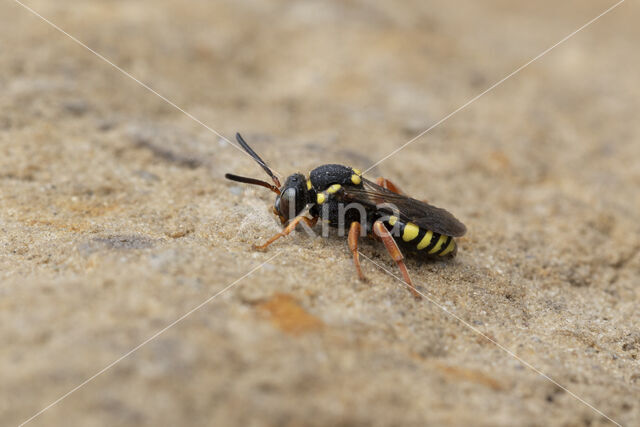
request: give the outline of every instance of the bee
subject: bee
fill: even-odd
[[[263,160],[258,156],[238,133],[236,138],[241,147],[257,162],[272,180],[273,184],[257,179],[226,173],[225,178],[233,181],[266,187],[277,194],[272,211],[278,216],[284,228],[261,245],[254,245],[254,249],[264,250],[278,239],[288,235],[302,222],[312,228],[320,218],[330,226],[348,230],[348,246],[352,253],[357,275],[361,280],[366,281],[360,265],[358,246],[359,237],[368,236],[381,241],[400,270],[405,282],[416,299],[421,299],[408,273],[400,247],[413,256],[420,260],[454,258],[458,250],[455,238],[465,234],[467,228],[449,212],[405,195],[399,188],[388,179],[380,178],[373,182],[363,177],[361,171],[351,167],[335,164],[326,164],[313,169],[307,177],[301,173],[295,173],[287,177],[283,185]]]

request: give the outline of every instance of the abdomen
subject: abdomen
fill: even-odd
[[[457,252],[457,246],[454,238],[446,235],[437,233],[423,228],[411,222],[405,222],[397,218],[392,216],[388,221],[384,223],[387,228],[401,247],[405,248],[410,253],[416,256],[434,258],[445,257],[454,257]]]

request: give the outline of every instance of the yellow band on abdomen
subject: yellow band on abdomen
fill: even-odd
[[[418,251],[419,250],[423,249],[429,245],[433,236],[433,232],[431,231],[426,231],[426,233],[422,240],[421,240],[417,246]]]
[[[418,226],[410,222],[405,225],[403,233],[402,238],[405,242],[408,242],[414,239],[418,236],[420,230]]]
[[[432,254],[433,254],[439,251],[448,238],[449,237],[445,235],[441,235],[438,241],[434,247],[427,253]]]
[[[449,244],[449,245],[444,249],[445,250],[438,255],[442,256],[446,255],[453,251],[456,247],[456,244],[454,239],[452,238]]]

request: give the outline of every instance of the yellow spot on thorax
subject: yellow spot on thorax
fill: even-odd
[[[318,193],[317,196],[317,203],[320,204],[324,203],[325,201],[325,195],[322,193]]]
[[[311,180],[309,178],[306,182],[307,188],[309,190],[311,190],[312,186]]]
[[[414,239],[418,236],[419,231],[419,227],[413,223],[409,222],[405,226],[402,238],[406,242],[408,242]]]
[[[361,183],[361,177],[359,175],[355,174],[354,173],[351,177],[351,180],[353,184],[358,185]]]
[[[332,185],[325,191],[329,194],[333,194],[340,190],[341,186],[340,184],[334,184]]]
[[[396,223],[398,218],[394,216],[390,216],[388,220],[389,224],[392,226],[394,226]]]

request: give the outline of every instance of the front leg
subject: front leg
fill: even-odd
[[[309,227],[313,227],[319,218],[315,217],[310,219],[302,214],[293,219],[280,233],[278,233],[268,240],[265,244],[261,245],[253,245],[252,249],[264,251],[270,245],[274,242],[281,237],[287,236],[289,234],[294,230],[298,223],[304,221]]]

